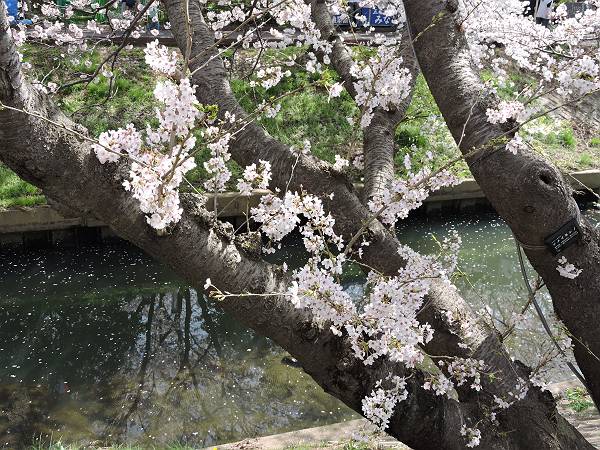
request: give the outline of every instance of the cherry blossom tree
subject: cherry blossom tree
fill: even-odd
[[[257,0],[251,3],[162,0],[179,53],[152,40],[145,48],[145,61],[155,74],[156,119],[141,130],[129,123],[95,137],[63,114],[52,102],[52,94],[63,87],[30,78],[18,48],[26,41],[59,45],[71,56],[85,52],[102,29],[94,20],[81,27],[68,20],[77,10],[105,14],[118,45],[82,83],[102,75],[113,81],[112,69],[123,48],[140,38],[153,1],[118,16],[112,11],[115,1],[100,5],[81,0],[61,10],[52,4],[37,5],[31,26],[10,26],[4,3],[0,3],[0,158],[23,178],[40,187],[57,208],[75,214],[93,214],[122,236],[163,262],[233,316],[290,352],[318,384],[388,433],[416,449],[480,447],[499,449],[549,449],[594,448],[558,413],[552,396],[542,388],[540,373],[509,356],[500,333],[467,305],[451,282],[460,237],[446,236],[435,256],[424,256],[397,241],[393,228],[434,191],[457,181],[447,166],[433,170],[430,153],[416,170],[410,156],[404,159],[406,177],[395,177],[393,133],[405,116],[419,69],[423,74],[447,126],[470,169],[496,210],[510,226],[517,242],[543,280],[530,289],[532,302],[543,282],[549,289],[556,313],[572,340],[577,372],[598,406],[600,400],[600,339],[597,327],[600,259],[598,233],[579,212],[568,185],[555,167],[530,150],[525,125],[546,113],[535,101],[550,93],[558,93],[567,105],[599,90],[599,52],[589,42],[600,37],[600,2],[579,17],[569,18],[558,8],[551,29],[540,26],[524,15],[521,1],[391,0],[375,5],[397,22],[399,33],[383,34],[363,30],[368,56],[357,56],[330,19],[344,8],[340,2],[317,0],[302,2]],[[266,49],[276,50],[295,45],[304,47],[302,58],[288,63],[321,75],[331,66],[338,79],[318,78],[332,99],[347,91],[358,107],[357,117],[347,117],[363,135],[363,154],[351,162],[339,154],[331,165],[310,155],[310,141],[297,150],[267,135],[258,119],[278,114],[278,97],[252,111],[243,110],[232,92],[222,52],[229,48],[256,50],[252,82],[268,91],[290,75],[286,65],[261,57]],[[257,189],[271,190],[250,213],[257,230],[241,232],[218,220],[216,196],[231,184],[230,159],[244,168],[235,185],[242,197]],[[265,260],[292,231],[300,234],[308,257],[305,265],[295,270]],[[183,193],[187,173],[195,167],[194,153],[204,145],[210,152],[203,189]],[[365,270],[364,297],[357,303],[344,290],[339,277],[352,264]],[[546,238],[571,220],[581,238],[556,256],[545,243]],[[532,81],[524,91],[504,99],[500,92],[513,68],[527,71]],[[352,166],[363,173],[366,185],[360,195],[344,173]],[[568,358],[569,344],[556,341],[559,357]],[[492,71],[491,81],[483,81],[482,71]]]

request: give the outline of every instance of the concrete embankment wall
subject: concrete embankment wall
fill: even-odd
[[[39,206],[30,208],[15,208],[0,211],[0,246],[77,245],[81,243],[107,240],[115,237],[111,230],[101,222],[92,217],[65,217],[49,206]],[[468,210],[473,211],[490,209],[490,205],[476,182],[471,179],[466,179],[456,186],[445,188],[431,195],[416,213],[424,215],[434,215]],[[243,197],[236,193],[225,193],[217,196],[217,208],[220,219],[228,220],[238,227],[245,219],[246,213],[250,207],[257,205],[260,199],[267,191],[255,191],[251,197]],[[592,199],[593,195],[589,192],[585,193],[588,189],[600,193],[600,170],[591,170],[573,173],[567,177],[574,189],[584,193],[582,198]],[[215,198],[210,198],[207,203],[207,208],[212,211]]]

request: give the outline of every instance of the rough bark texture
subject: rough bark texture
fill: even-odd
[[[250,291],[256,293],[280,292],[286,288],[287,280],[276,268],[241,251],[225,228],[216,230],[209,227],[210,217],[199,205],[205,204],[193,196],[185,196],[183,217],[168,235],[159,236],[148,226],[135,201],[121,186],[126,167],[115,164],[101,165],[90,151],[90,147],[65,130],[29,115],[5,109],[0,112],[0,158],[22,177],[42,188],[47,195],[76,212],[92,214],[113,228],[117,233],[168,265],[199,290],[207,276],[213,278],[221,289],[236,292]],[[416,449],[464,448],[464,441],[459,432],[467,416],[475,420],[482,416],[489,398],[463,395],[461,403],[440,397],[419,388],[425,374],[382,361],[369,368],[354,359],[345,340],[313,326],[309,313],[294,308],[287,299],[278,296],[262,297],[233,297],[221,303],[222,307],[246,325],[271,338],[298,359],[304,369],[326,390],[359,412],[361,399],[369,393],[376,381],[392,373],[408,377],[409,400],[399,403],[388,432]],[[549,395],[533,389],[526,400],[500,415],[500,425],[497,429],[484,421],[478,426],[484,433],[482,448],[511,449],[540,448],[591,448],[576,431],[559,416]],[[29,88],[20,75],[18,56],[9,36],[4,4],[0,1],[0,101],[8,105],[29,110],[75,128],[44,96]],[[487,354],[497,344],[493,341],[480,343],[477,350]],[[500,389],[503,384],[495,384],[493,389]],[[508,359],[500,354],[500,361]],[[446,345],[453,347],[449,338]]]
[[[412,36],[418,36],[413,45],[422,71],[451,132],[465,155],[476,149],[482,149],[467,159],[471,172],[495,209],[507,223],[523,246],[530,262],[546,283],[551,295],[555,311],[573,336],[575,358],[584,375],[596,405],[600,407],[600,334],[598,324],[600,313],[600,237],[598,231],[582,216],[571,194],[571,189],[555,167],[532,152],[522,150],[515,156],[496,141],[516,124],[494,125],[487,122],[486,109],[494,106],[494,96],[486,95],[478,73],[472,66],[468,46],[458,24],[465,13],[459,0],[404,0]],[[544,239],[574,217],[582,230],[582,239],[555,257],[544,245]],[[559,256],[565,256],[567,260],[584,271],[574,281],[562,277],[556,269]]]

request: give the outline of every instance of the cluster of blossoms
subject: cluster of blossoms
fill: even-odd
[[[303,238],[304,245],[311,256],[307,264],[292,273],[294,281],[288,292],[291,302],[298,308],[308,309],[317,324],[329,327],[334,334],[348,336],[356,357],[369,366],[381,357],[413,367],[423,361],[424,356],[419,347],[432,339],[433,331],[429,325],[420,323],[417,318],[425,297],[435,279],[449,283],[448,278],[456,265],[457,243],[449,239],[442,242],[442,256],[424,256],[403,245],[398,250],[407,265],[391,277],[374,272],[368,274],[364,304],[361,308],[344,289],[338,278],[347,262],[349,251],[342,240],[333,230],[334,221],[324,210],[321,200],[311,195],[288,192],[280,198],[272,194],[262,198],[260,205],[252,209],[252,218],[261,225],[261,230],[270,240],[279,241],[298,227]],[[404,380],[400,379],[381,380],[373,391],[363,402],[363,413],[383,429],[387,426],[395,405],[406,397]],[[473,378],[473,387],[479,386],[479,373],[475,369],[481,369],[481,364],[464,359],[450,366],[451,374],[457,378],[460,385],[469,377]]]
[[[271,179],[271,165],[269,161],[260,160],[258,166],[254,163],[244,169],[243,177],[238,181],[237,188],[240,193],[244,196],[250,196],[253,189],[260,189],[264,190],[268,188],[269,183]]]
[[[399,253],[407,262],[405,267],[400,269],[395,276],[388,277],[371,272],[367,278],[368,293],[363,311],[356,316],[351,323],[346,324],[345,329],[349,337],[356,355],[368,366],[380,357],[387,356],[391,361],[402,362],[411,367],[422,361],[423,355],[418,346],[429,342],[433,336],[433,331],[428,324],[421,324],[416,317],[435,278],[447,282],[448,272],[452,268],[445,267],[437,257],[422,255],[405,246],[400,246]]]
[[[493,74],[500,87],[511,84],[508,74],[519,68],[536,80],[531,88],[518,94],[521,99],[513,98],[501,101],[497,107],[488,111],[489,122],[502,123],[512,119],[519,120],[529,114],[523,103],[528,103],[528,97],[535,100],[546,92],[555,92],[561,95],[565,101],[573,101],[586,94],[600,89],[600,53],[585,41],[600,32],[600,0],[588,0],[586,11],[569,18],[564,4],[557,7],[551,18],[552,24],[549,28],[535,23],[533,18],[522,13],[529,3],[519,0],[498,0],[494,2],[479,2],[475,0],[465,0],[467,15],[461,23],[465,29],[473,60],[481,67],[493,67]],[[537,107],[534,101],[526,107],[532,111]],[[514,142],[510,149],[513,153],[520,147]],[[498,20],[488,20],[491,14]]]
[[[496,108],[491,108],[487,110],[486,114],[490,123],[504,123],[510,120],[517,120],[523,112],[525,108],[523,104],[517,101],[501,101]]]
[[[344,254],[307,265],[295,273],[296,281],[290,291],[293,303],[298,307],[307,308],[312,312],[317,322],[330,324],[333,332],[340,335],[344,332],[348,335],[355,355],[367,365],[371,365],[378,358],[386,356],[393,361],[402,362],[411,367],[422,361],[423,356],[418,346],[431,340],[433,332],[429,325],[419,323],[416,316],[422,305],[423,300],[434,279],[446,279],[447,271],[434,257],[425,257],[403,246],[400,250],[402,256],[407,259],[407,267],[399,270],[396,276],[388,277],[370,272],[367,283],[369,293],[365,299],[365,305],[360,311],[333,275],[341,272],[341,264],[345,261]]]
[[[164,230],[170,225],[176,223],[180,220],[182,212],[177,189],[183,180],[184,174],[196,166],[194,160],[187,156],[188,149],[177,154],[184,160],[178,161],[177,155],[167,155],[156,152],[150,152],[143,158],[148,166],[134,162],[131,166],[130,173],[130,180],[123,183],[126,190],[130,190],[134,198],[139,201],[141,211],[147,214],[147,221],[150,226],[158,230]]]
[[[336,98],[340,96],[343,91],[343,83],[335,83],[328,88],[329,95],[328,99],[331,100],[331,98]]]
[[[526,149],[526,144],[522,137],[518,134],[516,134],[506,145],[506,150],[515,155],[520,151]]]
[[[262,197],[259,206],[251,209],[252,217],[256,222],[261,224],[261,230],[270,240],[279,241],[294,230],[300,221],[299,214],[301,210],[302,198],[296,193],[287,192],[282,199],[277,196],[272,194],[268,194]]]
[[[312,18],[310,2],[281,2],[278,7],[271,10],[271,13],[278,25],[290,26],[301,31],[302,35],[298,37],[298,41],[302,41],[316,50],[323,50],[325,54],[330,54],[330,44],[321,39],[321,34],[316,28]]]
[[[424,390],[430,390],[434,391],[436,395],[445,395],[454,388],[453,382],[442,373],[436,374],[431,374],[427,380],[423,385]]]
[[[195,161],[189,154],[197,142],[192,130],[202,115],[195,97],[195,87],[191,85],[189,79],[184,78],[177,82],[166,80],[158,81],[154,91],[155,98],[161,106],[155,111],[159,124],[156,130],[147,125],[144,139],[131,123],[125,129],[112,130],[101,134],[94,150],[98,159],[102,164],[116,162],[123,156],[129,157],[133,162],[130,168],[130,179],[123,183],[126,190],[131,191],[134,198],[139,201],[141,211],[145,213],[150,226],[158,230],[164,230],[170,225],[179,221],[182,213],[177,189],[183,180],[184,174],[195,167]],[[151,44],[146,52],[150,59],[161,53],[164,61],[170,57],[163,49],[158,49],[156,44]],[[156,64],[160,67],[166,67],[161,63]]]
[[[352,159],[352,166],[357,170],[362,172],[364,169],[364,155],[361,153],[357,155]]]
[[[328,270],[318,264],[304,266],[295,273],[295,281],[289,291],[292,303],[298,308],[307,308],[314,314],[315,322],[321,324],[330,323],[331,330],[341,336],[340,328],[352,320],[356,315],[356,307],[349,294],[345,292],[341,285]]]
[[[229,144],[232,137],[230,133],[224,133],[219,138],[220,129],[217,127],[209,127],[203,132],[203,136],[216,139],[209,143],[208,147],[212,156],[208,161],[204,162],[204,168],[210,176],[208,180],[204,182],[204,188],[211,192],[223,192],[226,188],[227,183],[230,179],[232,175],[226,164],[231,159],[231,155],[229,151]]]
[[[560,64],[561,69],[557,76],[557,80],[560,86],[560,92],[564,94],[571,94],[582,95],[592,91],[600,89],[600,69],[599,64],[600,56],[594,59],[587,55],[583,55],[582,57],[568,64],[564,63]]]
[[[481,390],[481,375],[485,370],[485,365],[483,361],[470,358],[454,358],[446,367],[447,373],[449,373],[452,379],[456,380],[456,386],[460,386],[467,382],[471,378],[472,380],[471,388],[477,391]],[[438,364],[440,367],[444,367],[444,361],[440,361]]]
[[[26,40],[26,36],[25,29],[19,26],[17,27],[11,28],[11,32],[13,41],[15,44],[15,46],[19,47],[23,45],[23,44]]]
[[[476,447],[480,444],[481,438],[481,434],[480,429],[467,427],[465,424],[461,428],[460,433],[467,441],[466,446],[470,448]]]
[[[71,21],[77,11],[82,12],[89,16],[97,16],[98,21],[106,21],[110,23],[111,33],[130,31],[130,38],[138,39],[146,32],[145,27],[148,22],[158,22],[157,7],[150,7],[147,13],[143,15],[135,21],[136,14],[146,6],[140,2],[137,6],[137,11],[127,10],[122,10],[120,2],[109,2],[105,5],[101,5],[97,0],[72,0],[63,5],[57,5],[51,2],[43,2],[39,4],[33,4],[33,10],[29,9],[30,2],[18,1],[19,11],[24,14],[28,24],[21,22],[15,26],[23,31],[27,29],[27,38],[31,41],[40,41],[46,44],[50,42],[65,48],[66,52],[61,52],[60,56],[64,58],[69,57],[75,62],[84,54],[89,51],[87,40],[95,35],[101,34],[102,30],[96,20],[89,20],[84,24]],[[157,36],[158,29],[151,29],[150,34]],[[169,29],[170,25],[167,22],[164,27]],[[125,47],[131,48],[132,44]],[[25,33],[21,38],[25,39]]]
[[[125,129],[111,130],[102,133],[99,137],[99,144],[94,146],[94,150],[97,157],[101,164],[108,162],[117,162],[121,156],[132,155],[138,155],[142,144],[142,137],[132,124],[128,124]]]
[[[386,429],[389,425],[389,421],[397,403],[406,399],[408,394],[405,388],[406,384],[405,379],[397,376],[390,375],[385,379],[386,384],[391,384],[391,387],[385,389],[382,388],[383,380],[379,380],[376,384],[374,389],[369,396],[365,397],[362,402],[362,407],[365,417],[381,429]]]
[[[277,116],[281,109],[281,103],[270,104],[263,100],[259,106],[258,105],[257,110],[262,111],[263,111],[263,117],[266,118],[271,118],[271,119]]]
[[[521,400],[525,398],[529,390],[529,386],[527,380],[524,379],[519,377],[515,386],[514,391],[509,392],[509,395],[515,399],[516,401]]]
[[[159,44],[159,40],[155,40],[147,45],[145,52],[145,61],[153,71],[166,76],[175,76],[178,70],[178,62],[179,58],[177,52]]]
[[[279,241],[294,230],[300,223],[300,215],[308,221],[300,229],[305,247],[312,255],[318,255],[328,243],[332,244],[340,248],[343,242],[341,238],[335,234],[333,227],[334,221],[330,214],[325,214],[321,199],[312,195],[286,192],[282,199],[272,194],[262,197],[261,202],[257,207],[251,209],[252,218],[261,225],[262,232],[272,241]]]
[[[206,17],[207,22],[210,23],[212,30],[220,30],[231,23],[238,21],[241,22],[246,18],[246,12],[241,6],[235,6],[230,9],[226,9],[219,11],[213,11],[211,10],[207,12]],[[218,3],[226,6],[227,2]]]
[[[342,171],[350,165],[349,161],[346,159],[337,154],[335,156],[335,161],[333,166],[334,170],[338,171]]]
[[[398,43],[394,41],[377,47],[377,53],[366,61],[356,62],[350,72],[356,80],[354,86],[356,93],[355,101],[362,111],[361,127],[366,128],[371,122],[374,108],[380,108],[387,110],[395,106],[399,106],[409,95],[411,88],[411,75],[409,71],[403,64],[403,58],[398,55]]]
[[[408,173],[408,180],[400,179],[394,180],[391,186],[369,200],[368,205],[371,212],[380,214],[379,216],[383,223],[392,225],[400,219],[406,218],[411,210],[418,208],[429,195],[442,187],[455,185],[459,182],[458,178],[448,171],[444,170],[437,173],[432,173],[430,169],[424,168],[416,173]],[[405,166],[410,170],[410,160],[405,161]]]
[[[262,68],[256,71],[256,77],[258,81],[251,81],[249,85],[253,87],[259,84],[265,89],[269,89],[279,84],[282,79],[291,76],[291,72],[288,70],[284,70],[279,66],[274,66],[270,67]]]
[[[566,257],[563,256],[557,260],[559,265],[555,268],[563,278],[574,279],[582,273],[582,269],[580,269],[575,266],[567,261]]]

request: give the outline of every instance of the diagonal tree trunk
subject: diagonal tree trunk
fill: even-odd
[[[598,325],[600,314],[600,239],[598,231],[582,216],[571,194],[571,189],[554,166],[530,151],[521,151],[515,156],[495,139],[509,131],[515,124],[494,125],[487,122],[486,109],[495,106],[493,97],[486,95],[478,73],[472,66],[467,42],[458,24],[463,13],[461,0],[404,0],[412,37],[416,35],[414,47],[420,66],[447,124],[464,155],[475,149],[482,149],[467,159],[471,172],[493,206],[510,227],[518,240],[522,243],[529,260],[544,280],[551,294],[555,311],[573,337],[575,358],[585,377],[596,406],[600,407],[600,331]],[[581,229],[582,238],[560,254],[582,270],[582,274],[573,280],[562,277],[556,269],[559,256],[554,256],[544,245],[544,239],[556,231],[570,219],[575,219]]]
[[[301,157],[296,164],[297,156],[286,146],[275,140],[256,124],[251,124],[231,142],[230,148],[233,158],[241,165],[247,165],[262,159],[270,160],[273,167],[273,185],[283,190],[288,186],[293,190],[303,189],[322,198],[325,206],[336,219],[337,232],[347,238],[355,234],[371,217],[370,212],[363,206],[347,180],[341,176],[330,173],[324,164],[308,157]],[[490,370],[502,375],[486,387],[491,396],[513,389],[519,377],[528,378],[525,374],[517,370],[497,336],[487,325],[477,319],[455,289],[451,289],[439,282],[430,291],[426,299],[426,306],[419,316],[419,321],[430,323],[437,332],[425,348],[429,355],[468,357],[484,360]],[[190,5],[190,14],[192,25],[192,62],[191,69],[196,71],[193,77],[194,84],[198,85],[197,96],[201,103],[218,105],[220,114],[224,115],[226,111],[243,118],[245,114],[231,92],[224,67],[215,53],[213,35],[204,22],[198,4],[193,1]],[[395,236],[377,221],[372,221],[367,231],[371,242],[363,254],[363,262],[386,274],[394,274],[404,263],[397,250],[399,244]],[[164,0],[171,23],[173,32],[180,48],[184,49],[187,41],[185,33],[185,17],[178,0]],[[335,193],[333,200],[328,197],[329,193]]]

